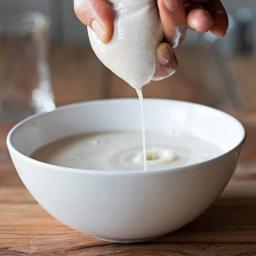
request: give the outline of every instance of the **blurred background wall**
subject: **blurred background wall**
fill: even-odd
[[[84,27],[76,18],[74,14],[73,7],[73,0],[7,0],[0,0],[0,15],[6,15],[4,14],[13,15],[26,11],[37,11],[41,12],[45,14],[50,18],[51,22],[51,35],[52,39],[56,42],[77,43],[81,43],[85,41],[87,37],[86,32]],[[247,8],[252,11],[256,9],[256,0],[223,0],[223,3],[229,12],[234,16],[238,15],[237,12],[243,8]]]
[[[56,42],[60,42],[64,41],[68,43],[79,43],[84,42],[87,37],[85,28],[80,23],[76,18],[74,14],[73,7],[73,1],[69,0],[21,0],[0,0],[0,15],[14,15],[18,13],[22,13],[28,11],[38,11],[46,15],[50,18],[51,24],[51,35],[52,39]]]

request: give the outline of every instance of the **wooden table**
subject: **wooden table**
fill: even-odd
[[[95,255],[99,256],[116,255],[171,255],[175,256],[196,255],[223,255],[242,256],[256,255],[256,109],[256,90],[253,86],[253,81],[248,78],[248,73],[237,77],[235,70],[247,66],[246,72],[255,72],[255,59],[240,59],[231,61],[227,66],[236,76],[232,94],[225,84],[225,80],[219,76],[213,65],[217,65],[210,53],[205,51],[198,60],[195,68],[192,51],[184,50],[178,53],[181,58],[180,68],[175,77],[162,81],[157,85],[151,85],[145,88],[145,96],[150,97],[159,97],[189,100],[223,108],[230,112],[242,121],[246,127],[248,137],[242,152],[240,163],[231,181],[220,198],[203,214],[189,225],[173,233],[150,242],[130,245],[111,243],[97,240],[91,237],[72,230],[60,223],[52,217],[39,206],[24,187],[17,175],[9,158],[5,143],[6,133],[13,124],[6,122],[0,122],[0,143],[1,147],[0,158],[0,255]],[[57,104],[63,104],[77,101],[113,97],[135,96],[134,92],[119,79],[108,73],[90,52],[84,48],[78,47],[53,48],[50,58],[54,88]],[[236,106],[238,100],[234,98],[234,92],[239,92],[239,106]],[[209,61],[213,61],[208,69]]]

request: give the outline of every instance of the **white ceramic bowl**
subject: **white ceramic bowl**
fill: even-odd
[[[146,118],[147,129],[186,129],[202,138],[212,142],[222,148],[223,154],[204,162],[176,169],[146,172],[142,171],[103,171],[84,170],[60,167],[40,162],[30,158],[31,153],[43,145],[64,137],[84,132],[114,130],[140,130],[138,99],[123,99],[121,100],[105,100],[71,105],[59,108],[52,112],[33,116],[16,125],[10,132],[7,139],[7,143],[11,157],[20,177],[27,188],[38,202],[51,214],[62,222],[76,229],[101,239],[123,242],[145,240],[160,236],[175,230],[188,223],[201,214],[220,194],[228,182],[237,164],[242,143],[245,137],[244,127],[235,119],[226,113],[201,105],[177,101],[165,100],[145,100]]]

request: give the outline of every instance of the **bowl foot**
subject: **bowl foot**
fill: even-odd
[[[99,237],[97,235],[96,237],[94,236],[96,239],[105,241],[109,242],[114,243],[129,244],[138,243],[148,242],[160,237],[162,236],[153,237],[149,238],[135,239],[120,239]]]

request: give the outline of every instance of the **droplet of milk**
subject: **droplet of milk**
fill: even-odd
[[[176,27],[176,35],[173,39],[173,43],[172,47],[175,48],[177,48],[179,46],[179,42],[180,42],[182,34],[180,28],[178,27]]]

